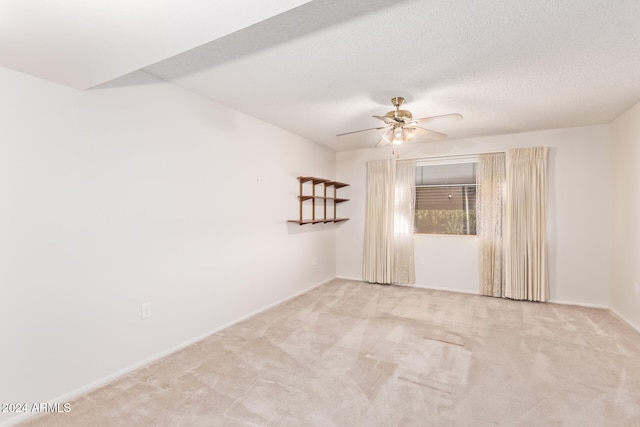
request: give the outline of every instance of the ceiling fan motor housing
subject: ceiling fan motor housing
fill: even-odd
[[[400,106],[404,103],[405,99],[402,97],[395,97],[390,100],[392,104],[396,109],[385,114],[385,116],[394,119],[398,119],[403,122],[408,121],[412,119],[412,114],[407,110],[399,110]]]
[[[394,110],[386,113],[385,116],[386,117],[393,119],[399,119],[404,122],[404,121],[408,121],[412,120],[413,117],[411,112],[407,110]]]

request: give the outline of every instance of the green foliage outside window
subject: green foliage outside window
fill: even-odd
[[[476,162],[445,164],[421,165],[416,167],[415,204],[415,219],[414,223],[415,233],[429,234],[476,235]]]
[[[463,209],[416,209],[415,214],[415,229],[417,233],[442,234],[467,235],[476,235],[476,210],[468,210],[468,221],[467,218],[467,212]]]

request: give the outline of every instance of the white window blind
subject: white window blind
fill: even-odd
[[[416,168],[415,232],[431,234],[476,234],[476,170],[477,162],[467,159],[463,162],[444,164],[440,162],[436,164],[419,164]]]

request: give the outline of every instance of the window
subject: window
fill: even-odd
[[[414,231],[416,233],[435,234],[476,235],[476,161],[467,160],[463,163],[435,164],[417,164],[416,169],[416,193]]]

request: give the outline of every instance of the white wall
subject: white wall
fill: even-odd
[[[612,185],[611,197],[612,207],[612,247],[611,308],[620,316],[640,330],[640,215],[640,102],[612,122],[612,153],[611,157]]]
[[[608,125],[593,126],[429,143],[416,143],[400,146],[397,150],[402,158],[407,158],[500,151],[505,149],[538,146],[550,146],[549,243],[550,292],[552,301],[601,306],[609,306],[609,231],[610,215],[607,197],[609,190],[609,136]],[[477,238],[467,236],[447,236],[415,235],[416,285],[468,292],[478,292]],[[352,219],[337,231],[337,273],[339,277],[362,279],[362,252],[364,225],[366,170],[366,161],[391,156],[391,148],[379,149],[374,148],[337,153],[337,179],[353,184],[348,189],[351,202],[345,204],[343,213]]]
[[[0,255],[0,346],[0,402],[45,402],[80,389],[158,355],[236,319],[335,277],[335,226],[298,226],[285,223],[297,215],[297,175],[312,175],[335,178],[335,153],[297,136],[160,81],[140,72],[103,88],[79,92],[0,67]],[[141,302],[153,302],[153,317],[141,321]],[[319,265],[311,267],[311,257],[317,257]],[[2,413],[1,423],[10,416]]]

